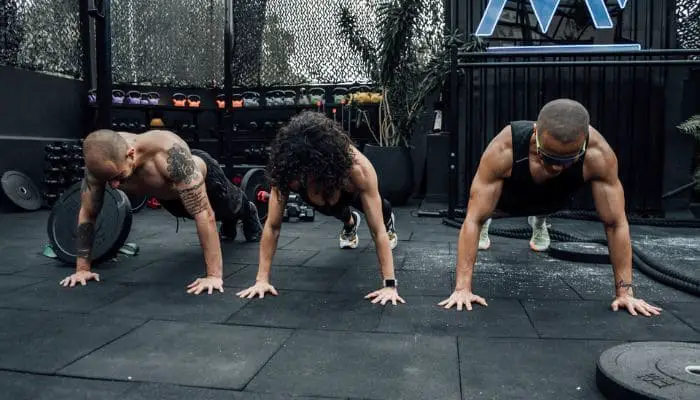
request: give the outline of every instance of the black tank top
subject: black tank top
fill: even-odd
[[[537,183],[533,181],[529,166],[530,141],[534,132],[534,121],[511,121],[513,161],[511,176],[504,180],[502,192],[496,209],[515,216],[543,215],[558,211],[568,206],[571,199],[578,190],[585,185],[583,174],[584,157],[569,167],[563,170],[561,174],[542,183]]]
[[[357,194],[341,190],[340,196],[338,200],[335,204],[331,205],[327,203],[325,205],[321,206],[314,204],[309,197],[307,185],[301,185],[299,191],[297,192],[302,201],[313,208],[320,213],[326,215],[334,215],[339,214],[343,211],[345,207],[351,203],[357,198]]]

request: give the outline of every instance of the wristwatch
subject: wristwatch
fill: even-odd
[[[391,287],[395,288],[397,286],[397,282],[396,279],[385,279],[384,282],[384,287]]]

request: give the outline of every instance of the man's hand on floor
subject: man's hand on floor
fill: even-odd
[[[623,295],[615,298],[615,299],[611,305],[612,311],[617,311],[621,308],[626,308],[631,315],[637,316],[638,312],[648,317],[655,315],[660,315],[661,308],[653,306],[645,302],[644,300],[635,298],[630,295]]]
[[[262,299],[265,293],[270,293],[276,296],[279,294],[274,287],[268,282],[258,281],[255,285],[237,293],[238,297],[244,298],[251,299],[257,296]]]
[[[455,290],[451,296],[447,299],[446,299],[437,304],[442,306],[446,309],[450,309],[452,306],[456,306],[458,311],[462,311],[464,305],[468,311],[472,311],[472,303],[479,304],[486,307],[488,305],[485,299],[479,296],[472,293],[471,290],[463,289],[461,290]]]
[[[223,285],[223,280],[218,277],[208,277],[203,278],[199,278],[189,285],[187,293],[192,294],[198,295],[205,290],[208,290],[208,294],[212,294],[215,289],[219,290],[222,294],[224,292]]]

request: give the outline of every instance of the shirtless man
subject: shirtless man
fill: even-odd
[[[577,190],[590,182],[597,211],[605,229],[613,271],[615,294],[611,307],[613,311],[623,308],[633,315],[659,315],[661,309],[634,297],[632,286],[632,252],[628,221],[625,214],[624,193],[619,177],[616,155],[601,134],[589,125],[590,117],[584,106],[574,100],[558,99],[546,104],[542,109],[537,121],[516,121],[505,127],[491,142],[483,154],[471,188],[466,217],[460,231],[456,267],[456,288],[452,295],[438,304],[448,309],[456,305],[457,310],[472,309],[472,302],[487,306],[486,300],[472,292],[472,278],[481,229],[484,224],[496,210],[512,216],[546,215],[562,209]]]
[[[221,234],[230,239],[235,238],[237,221],[242,219],[244,236],[249,241],[259,241],[262,230],[255,205],[247,200],[245,194],[228,180],[218,163],[203,150],[190,150],[187,144],[177,135],[169,131],[154,130],[141,134],[135,134],[105,130],[98,130],[87,136],[83,144],[85,167],[77,232],[77,253],[76,272],[59,283],[65,287],[73,287],[79,282],[83,285],[92,278],[99,282],[99,275],[91,271],[90,255],[94,237],[94,225],[102,207],[105,185],[121,190],[130,195],[157,197],[164,208],[176,217],[194,219],[206,264],[206,276],[196,280],[188,286],[188,293],[199,294],[206,289],[210,295],[216,289],[223,293],[222,271],[223,267],[221,247],[215,221],[222,221]]]
[[[287,125],[281,128],[272,146],[268,170],[271,188],[267,218],[263,231],[259,256],[259,267],[255,285],[238,293],[241,298],[263,297],[268,292],[278,296],[277,290],[269,283],[270,269],[280,233],[284,208],[290,191],[296,192],[308,204],[320,213],[338,218],[343,224],[339,237],[339,247],[355,249],[360,241],[357,232],[361,221],[359,212],[350,210],[350,206],[364,213],[375,244],[380,270],[382,288],[366,295],[364,299],[371,299],[374,304],[379,302],[383,305],[390,301],[394,304],[405,302],[398,294],[394,270],[392,251],[398,244],[391,204],[379,194],[377,175],[369,160],[352,144],[350,138],[342,129],[339,124],[320,113],[307,111],[292,118]]]

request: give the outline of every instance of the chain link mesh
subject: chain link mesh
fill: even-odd
[[[700,2],[697,0],[677,0],[677,7],[676,14],[678,18],[677,31],[679,47],[687,49],[696,49],[700,48]]]
[[[303,0],[235,0],[234,5],[234,46],[231,62],[234,84],[240,86],[265,86],[362,81],[368,79],[359,56],[351,51],[339,33],[340,5],[346,5],[358,18],[358,28],[376,47],[378,35],[376,7],[381,0],[329,0],[318,2]],[[117,84],[147,84],[177,87],[223,87],[225,9],[224,0],[111,0],[112,56],[113,81]],[[80,29],[79,24],[79,2],[75,0],[5,0],[0,9],[0,64],[77,76],[82,76]],[[424,0],[429,11],[422,17],[421,24],[424,28],[417,39],[421,46],[433,47],[441,42],[444,24],[443,0]]]
[[[234,39],[231,66],[235,86],[269,86],[308,83],[332,83],[368,80],[361,61],[338,35],[340,5],[345,4],[358,16],[359,28],[376,45],[378,35],[375,8],[380,0],[328,0],[321,2],[312,2],[305,0],[235,0],[233,9],[234,27]],[[171,86],[223,87],[223,73],[225,9],[223,0],[112,0],[113,79],[117,83],[146,83]],[[427,27],[420,38],[423,44],[433,46],[441,41],[444,24],[442,0],[426,0],[430,12],[423,16],[422,26]]]
[[[75,0],[3,0],[0,4],[0,65],[13,66],[38,71],[55,73],[82,78],[82,65],[81,61],[82,51],[80,36],[79,11],[79,2]]]
[[[264,19],[264,27],[246,23],[240,24],[241,29],[236,41],[247,41],[252,37],[262,36],[260,50],[262,60],[258,61],[257,56],[250,57],[257,49],[237,49],[233,57],[234,81],[243,86],[309,83],[325,84],[345,82],[366,81],[369,77],[363,67],[359,55],[353,52],[340,35],[340,8],[345,5],[357,18],[358,30],[376,47],[379,36],[376,7],[381,0],[328,0],[321,2],[302,0],[256,0],[266,4],[264,10],[256,9]],[[420,23],[423,28],[417,40],[419,45],[434,48],[442,39],[444,24],[444,9],[442,0],[425,0],[427,13],[423,14]],[[236,15],[243,17],[243,21],[251,21],[255,0],[242,1],[246,4],[246,12]]]
[[[112,56],[113,81],[117,84],[148,84],[178,87],[219,87],[223,86],[224,38],[225,11],[223,0],[111,0]]]

